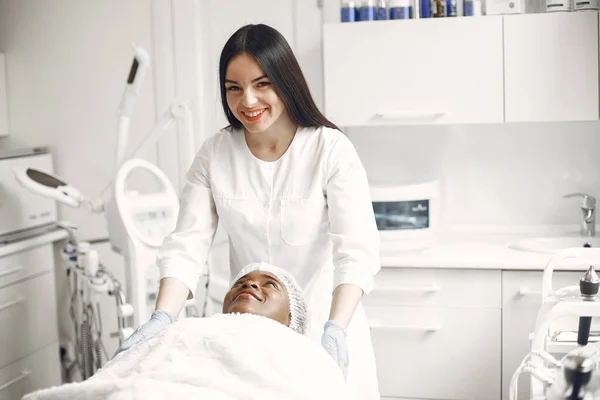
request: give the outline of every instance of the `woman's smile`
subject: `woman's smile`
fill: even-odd
[[[260,120],[264,115],[267,108],[261,108],[263,109],[248,111],[242,111],[241,113],[244,117],[245,120],[249,122],[255,122]]]

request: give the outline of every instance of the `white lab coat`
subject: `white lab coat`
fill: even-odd
[[[308,336],[320,343],[324,323],[328,320],[333,288],[344,283],[356,285],[367,294],[371,291],[375,274],[379,271],[379,238],[372,207],[366,173],[352,144],[342,132],[328,128],[298,128],[290,146],[280,159],[274,162],[264,162],[250,152],[242,130],[222,130],[204,143],[186,176],[176,230],[166,238],[158,256],[160,276],[178,278],[188,286],[193,296],[201,269],[205,264],[219,220],[228,234],[230,247],[230,273],[232,279],[247,263],[263,261],[284,268],[292,273],[305,292],[309,315]],[[363,309],[360,304],[348,329],[349,363],[348,382],[360,400],[379,400],[375,362],[368,325]]]

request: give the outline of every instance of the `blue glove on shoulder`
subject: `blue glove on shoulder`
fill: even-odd
[[[117,356],[120,353],[141,342],[154,335],[167,326],[177,321],[176,317],[163,310],[155,310],[152,314],[150,320],[145,323],[136,329],[132,335],[127,339],[123,343],[117,350],[113,356],[113,358]]]
[[[324,332],[321,339],[321,343],[324,349],[330,354],[341,370],[345,380],[346,380],[348,371],[349,359],[348,349],[346,339],[346,331],[343,327],[333,320],[328,320],[324,326]]]

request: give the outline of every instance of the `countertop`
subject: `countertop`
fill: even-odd
[[[549,227],[522,227],[510,229],[500,228],[463,227],[448,229],[439,229],[434,232],[418,234],[412,237],[404,234],[396,237],[383,237],[381,247],[381,266],[385,268],[442,268],[475,269],[526,270],[543,270],[553,255],[513,249],[509,246],[518,240],[527,238],[568,236],[580,237],[576,226],[551,226]],[[31,237],[5,244],[0,244],[0,257],[30,248],[65,239],[68,235],[65,230],[57,227]]]
[[[577,226],[550,226],[548,227],[521,227],[508,230],[504,228],[459,228],[440,230],[414,238],[407,236],[389,237],[382,238],[381,255],[381,267],[428,268],[492,269],[511,270],[543,270],[553,255],[514,249],[510,247],[511,243],[528,238],[551,237],[580,237]]]
[[[68,237],[67,231],[58,227],[52,227],[31,236],[25,237],[19,240],[15,240],[14,242],[4,243],[0,243],[0,257],[2,257],[25,250],[64,239]]]

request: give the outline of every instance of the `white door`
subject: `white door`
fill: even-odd
[[[326,24],[324,28],[324,40],[325,102],[327,115],[337,124],[343,126],[366,126],[387,124],[503,123],[502,17],[490,16],[485,18],[459,18],[364,22],[347,24],[337,23]]]
[[[599,120],[598,12],[585,12],[514,15],[504,16],[505,78],[506,122],[533,121],[566,121]]]

